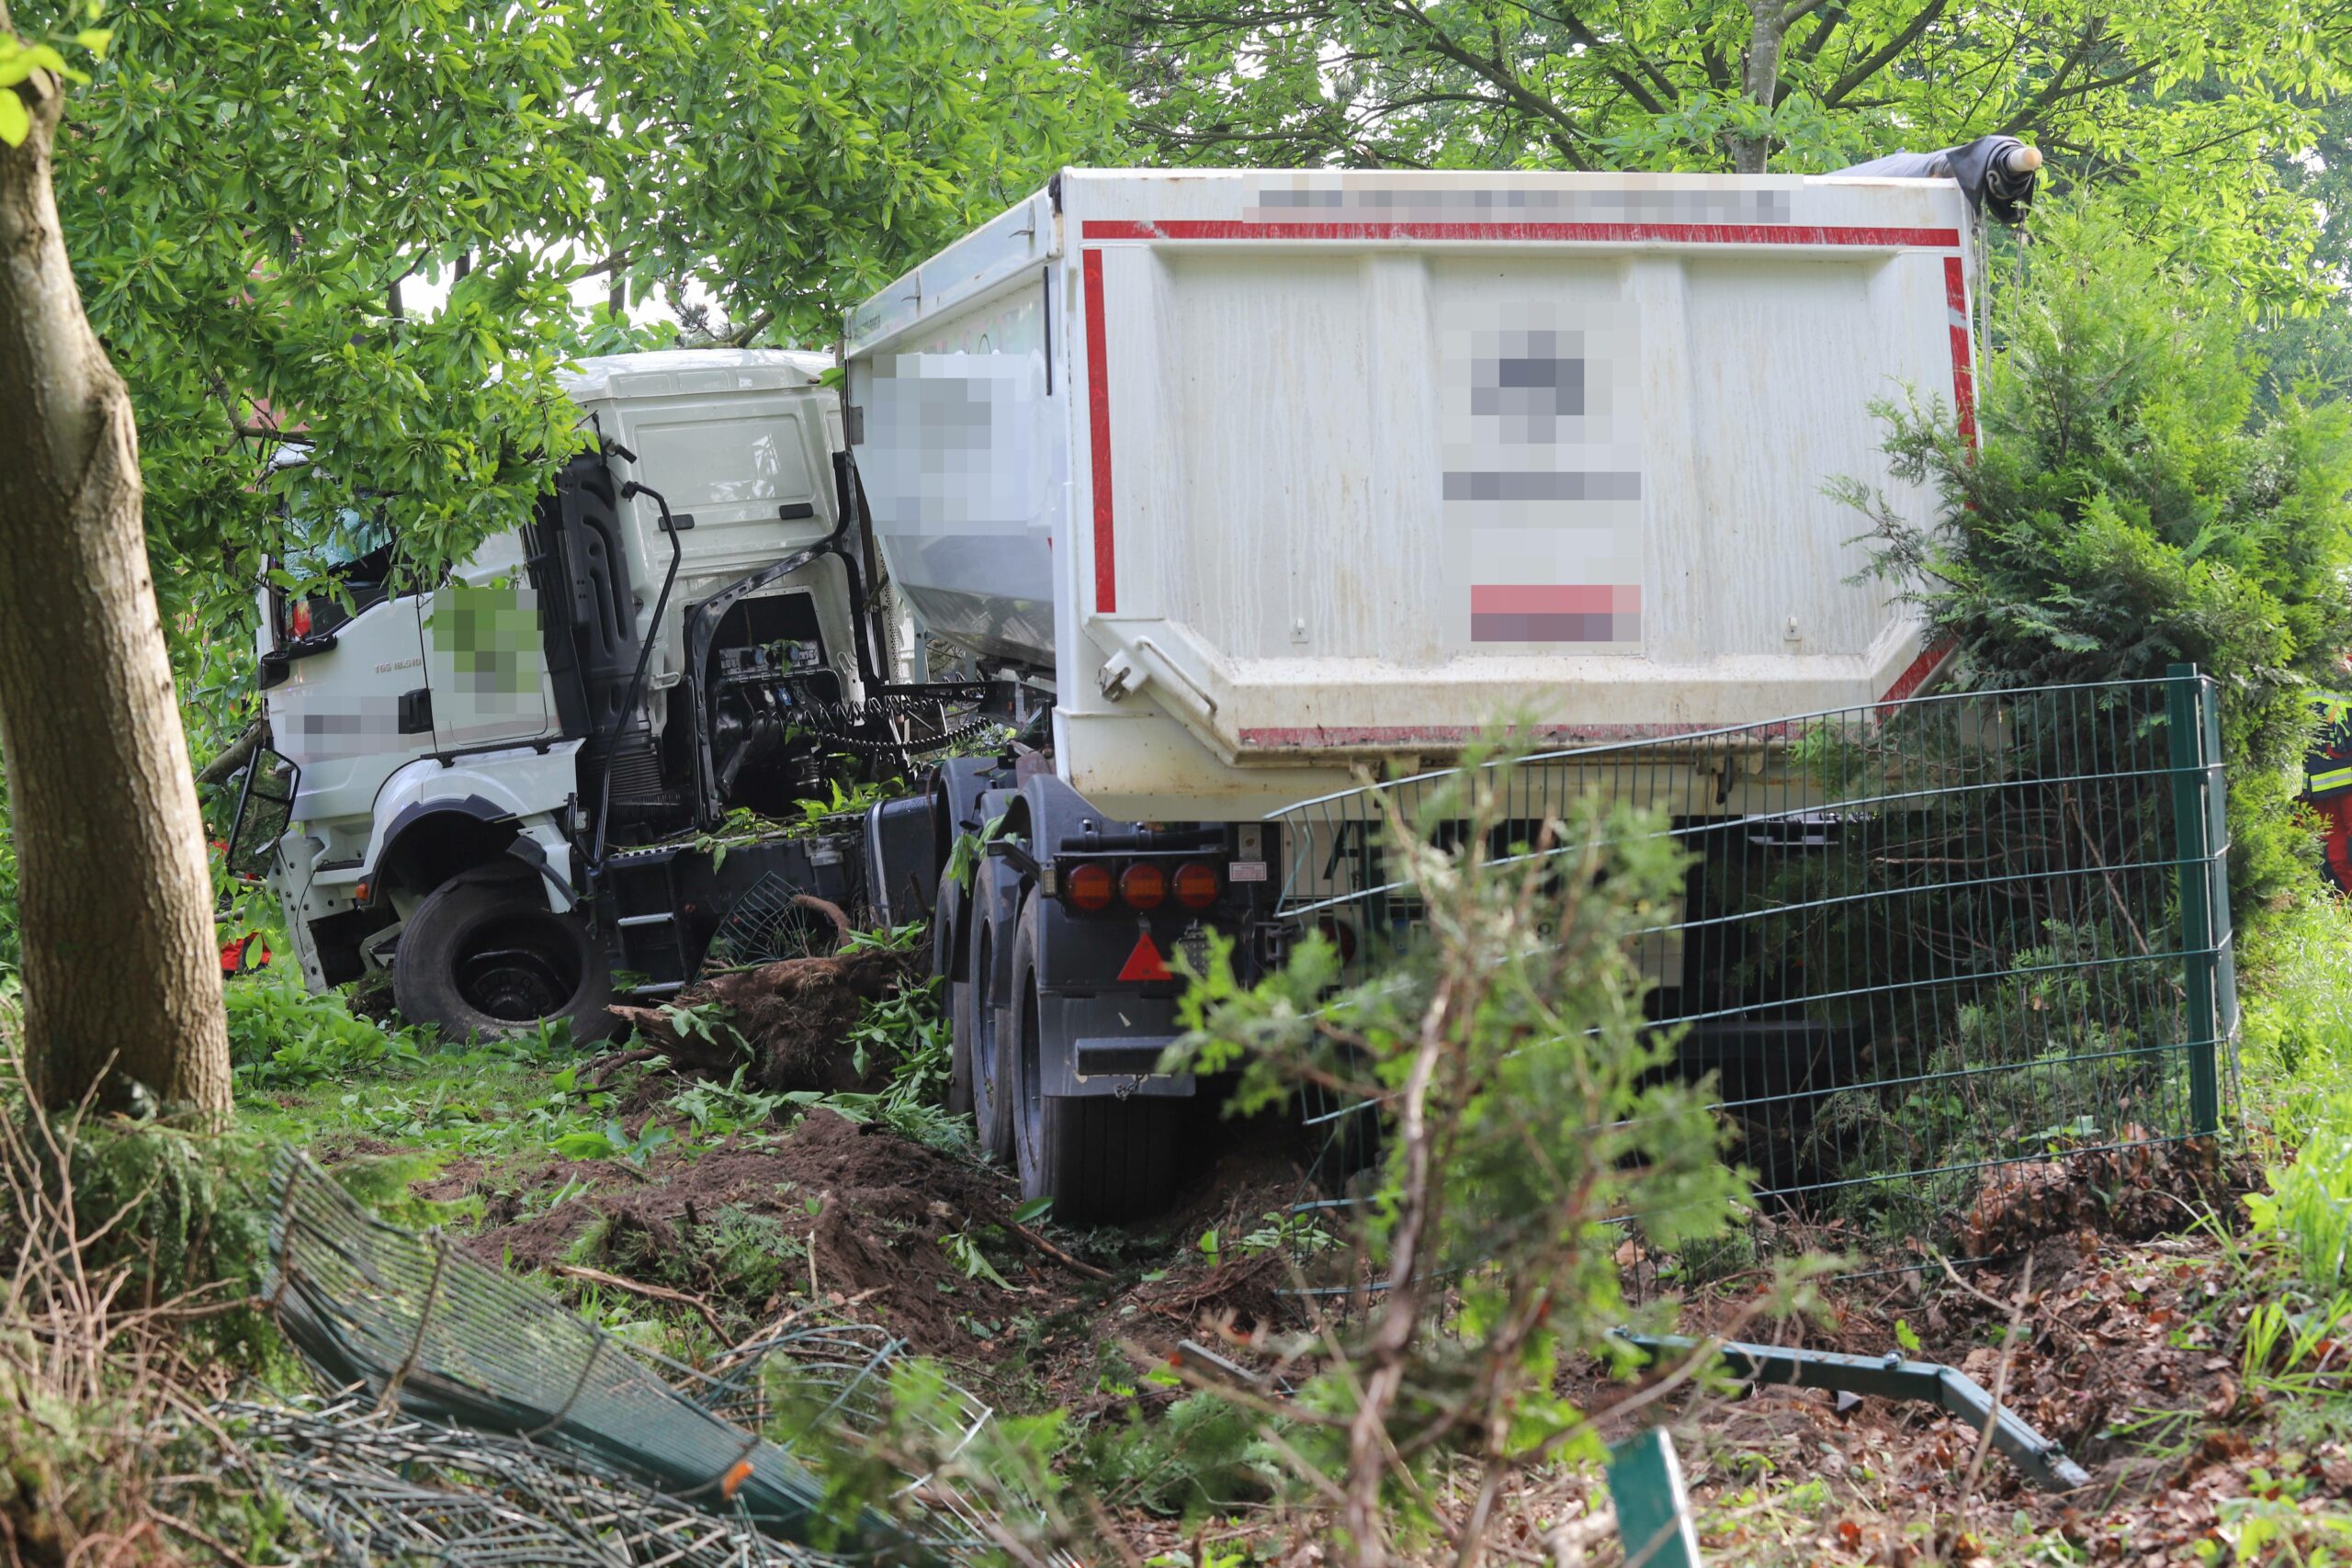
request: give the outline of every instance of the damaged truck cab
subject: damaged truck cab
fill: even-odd
[[[329,585],[300,598],[265,590],[259,660],[272,745],[292,787],[269,874],[308,983],[322,988],[389,965],[402,1014],[456,1034],[511,1032],[561,1019],[583,1040],[606,1033],[613,968],[638,968],[654,991],[684,983],[711,924],[673,905],[673,856],[639,847],[716,826],[731,808],[780,812],[820,784],[828,761],[820,742],[793,733],[793,718],[847,708],[864,694],[850,563],[839,556],[840,400],[821,381],[827,359],[796,352],[721,350],[632,355],[584,361],[566,383],[594,444],[564,468],[524,526],[492,536],[463,564],[423,585],[400,558],[396,497],[381,520],[343,520],[338,561],[308,563]],[[657,875],[659,906],[598,920],[585,908],[599,870],[626,899]],[[802,853],[787,868],[825,889]]]

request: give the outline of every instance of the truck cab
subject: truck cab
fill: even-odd
[[[398,495],[316,521],[291,540],[263,595],[258,652],[269,732],[291,796],[269,870],[307,984],[318,990],[390,965],[403,1014],[459,1035],[509,1033],[562,1018],[583,1039],[608,1030],[609,936],[583,913],[597,860],[616,850],[711,828],[731,808],[781,812],[821,774],[787,720],[863,698],[854,563],[836,551],[841,414],[822,355],[773,349],[632,354],[582,361],[566,380],[590,441],[525,517],[429,582],[403,555]]]

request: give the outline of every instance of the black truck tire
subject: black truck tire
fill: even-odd
[[[603,950],[584,917],[550,911],[537,877],[487,877],[461,875],[442,885],[417,905],[402,926],[392,965],[394,1001],[410,1023],[435,1025],[451,1040],[514,1038],[533,1033],[545,1020],[564,1020],[574,1042],[585,1044],[606,1039],[618,1022],[606,1009],[613,992]]]
[[[1050,1198],[1053,1218],[1073,1224],[1126,1221],[1165,1210],[1174,1194],[1177,1168],[1176,1149],[1187,1102],[1163,1097],[1047,1097],[1042,1091],[1042,1047],[1036,974],[1037,916],[1034,905],[1023,910],[1012,954],[1012,990],[1004,1011],[1004,1055],[1014,1059],[1017,1086],[1014,1106],[1016,1159],[1023,1200]]]
[[[990,1159],[1010,1164],[1013,1157],[1013,1105],[1018,1090],[1004,1039],[1008,1030],[1001,996],[996,995],[991,975],[998,967],[992,944],[1004,939],[1005,931],[983,924],[974,932],[973,977],[964,989],[959,1017],[964,1032],[971,1040],[973,1110],[982,1152]]]
[[[970,1043],[974,1112],[981,1148],[988,1157],[1009,1165],[1014,1160],[1014,1103],[1018,1094],[1017,1075],[1008,1041],[1012,1025],[997,975],[1003,967],[1005,946],[1013,941],[1013,921],[989,919],[1007,901],[1004,883],[1019,874],[1000,859],[988,858],[977,869],[967,917],[972,927],[970,941],[971,976],[964,993],[960,1027]]]
[[[970,981],[955,976],[955,955],[965,903],[961,883],[953,875],[943,874],[936,891],[931,925],[932,976],[937,983],[933,998],[950,1032],[951,1074],[945,1107],[951,1114],[969,1114],[974,1107],[972,1042],[965,1013]]]

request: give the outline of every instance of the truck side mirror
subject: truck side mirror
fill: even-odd
[[[226,844],[224,861],[231,874],[241,878],[256,878],[267,873],[280,837],[287,831],[300,780],[300,767],[270,747],[257,747],[243,773],[236,808]]]

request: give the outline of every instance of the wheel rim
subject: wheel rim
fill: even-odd
[[[548,911],[503,912],[472,927],[461,939],[453,956],[453,976],[458,995],[469,1008],[503,1022],[529,1023],[560,1013],[578,993],[585,971],[577,934]]]

